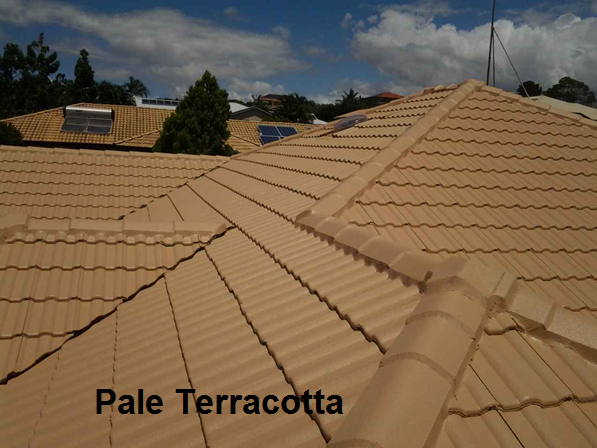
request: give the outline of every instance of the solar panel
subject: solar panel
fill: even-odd
[[[67,116],[62,126],[61,131],[66,132],[82,133],[86,132],[96,134],[109,134],[112,126],[112,119],[93,118],[74,116]]]
[[[258,125],[259,132],[264,136],[271,136],[280,137],[281,135],[278,130],[276,126],[260,125]]]
[[[292,127],[282,126],[278,126],[277,128],[280,133],[283,137],[289,136],[297,134],[297,133],[296,129]]]
[[[263,145],[280,140],[283,137],[271,136],[267,136],[261,135],[260,138]]]
[[[87,126],[88,119],[79,117],[67,117],[65,120],[61,129],[61,131],[68,132],[84,132]]]
[[[91,133],[100,134],[109,134],[111,129],[112,124],[112,120],[106,119],[90,119],[87,128],[87,132]]]

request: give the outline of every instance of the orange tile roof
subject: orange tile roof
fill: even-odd
[[[597,244],[591,233],[593,173],[597,128],[593,122],[469,81],[457,86],[439,86],[366,112],[370,120],[336,133],[332,124],[239,155],[118,220],[100,223],[4,217],[0,252],[0,360],[7,383],[0,387],[0,436],[17,444],[60,445],[74,440],[82,445],[302,446],[465,447],[596,446],[597,436],[597,310],[594,300],[593,254]],[[174,389],[191,387],[199,394],[301,395],[305,389],[343,396],[344,414],[182,414]],[[103,416],[92,412],[96,388],[112,388],[120,395],[141,388],[161,395],[169,411],[146,418],[122,415],[108,408]],[[171,235],[184,230],[190,233],[192,252],[156,253],[159,242],[180,241]],[[126,244],[121,256],[107,250],[108,244]],[[60,309],[61,297],[75,297]],[[44,354],[49,356],[22,372]]]
[[[48,143],[65,143],[81,145],[107,145],[119,147],[152,148],[160,134],[165,119],[175,112],[171,110],[146,108],[131,106],[80,103],[75,106],[98,108],[110,108],[114,110],[114,117],[113,132],[107,135],[60,132],[64,120],[62,108],[58,108],[4,120],[13,124],[23,134],[23,140],[29,143],[41,142]],[[228,120],[231,137],[228,142],[236,151],[243,152],[255,146],[261,146],[258,127],[259,124],[281,125],[294,127],[299,133],[318,125],[272,122],[256,122],[240,120]]]

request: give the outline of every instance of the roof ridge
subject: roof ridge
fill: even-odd
[[[408,155],[410,149],[419,143],[429,132],[437,127],[438,123],[482,85],[481,81],[469,80],[461,84],[447,97],[430,110],[427,114],[418,120],[403,133],[397,137],[375,156],[368,161],[334,188],[325,194],[322,198],[309,208],[297,215],[297,222],[313,228],[320,222],[327,217],[335,215],[345,207],[360,193],[400,159]],[[396,102],[405,101],[427,94],[447,89],[443,85],[435,88],[430,88],[399,100]]]
[[[152,222],[135,221],[114,219],[110,220],[103,220],[72,218],[53,219],[37,218],[24,214],[15,213],[0,217],[0,236],[5,240],[16,233],[23,232],[47,231],[57,233],[77,232],[95,235],[96,239],[105,240],[110,236],[119,235],[129,236],[144,235],[149,237],[160,235],[164,236],[179,235],[183,237],[197,236],[202,240],[206,240],[217,234],[223,233],[228,228],[224,221],[216,223],[201,221],[174,221]]]
[[[115,140],[114,144],[120,144],[134,139],[148,135],[152,133],[159,132],[162,130],[160,129],[152,129],[154,130],[147,131],[143,133],[132,136],[122,140],[116,141]]]
[[[519,103],[525,106],[532,107],[539,109],[551,115],[554,115],[559,118],[566,119],[589,126],[597,130],[597,121],[589,119],[574,113],[569,112],[551,105],[543,103],[523,97],[520,95],[505,91],[501,89],[485,85],[480,88],[481,91],[489,93],[495,96],[499,96],[505,98],[511,102]]]
[[[403,405],[395,400],[396,396],[409,396],[425,402],[425,406],[418,407],[416,420],[423,423],[423,431],[414,431],[409,446],[415,447],[433,446],[429,443],[438,436],[447,413],[450,398],[463,379],[465,369],[477,347],[488,319],[500,312],[508,312],[522,322],[524,331],[542,340],[571,347],[585,359],[597,361],[597,323],[591,318],[565,309],[550,298],[537,295],[521,283],[515,276],[504,270],[492,268],[478,261],[456,256],[443,261],[418,249],[409,248],[333,216],[328,216],[314,228],[307,229],[332,243],[357,253],[381,265],[402,280],[405,285],[416,283],[424,296],[408,319],[405,327],[385,354],[375,375],[331,441],[330,448],[392,446],[386,442],[396,439],[398,432],[404,434],[414,421],[408,401]],[[408,406],[409,412],[396,412],[396,407]],[[419,381],[423,375],[428,381]]]

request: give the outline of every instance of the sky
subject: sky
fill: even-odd
[[[253,95],[296,92],[318,102],[332,102],[352,87],[364,97],[385,91],[408,95],[427,86],[456,83],[472,78],[485,80],[490,34],[491,0],[425,0],[365,3],[361,0],[240,1],[230,0],[163,1],[95,0],[66,1],[62,0],[0,0],[0,46],[13,41],[23,47],[44,31],[46,43],[59,54],[60,71],[72,79],[74,65],[81,49],[87,49],[97,79],[121,83],[131,75],[142,80],[150,88],[152,96],[183,97],[188,88],[208,69],[228,91],[231,98],[247,100]],[[498,0],[495,27],[522,80],[534,80],[547,89],[565,75],[581,80],[597,91],[597,0],[542,1]],[[496,49],[496,86],[514,91],[519,82],[499,45]]]

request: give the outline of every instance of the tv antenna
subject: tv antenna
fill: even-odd
[[[519,82],[519,84],[522,88],[526,97],[530,97],[508,53],[507,52],[505,47],[495,28],[495,22],[496,0],[493,0],[491,28],[490,33],[490,41],[488,61],[486,81],[486,84],[489,85],[490,75],[491,69],[493,69],[493,86],[496,87],[495,59],[495,38],[496,36]]]

